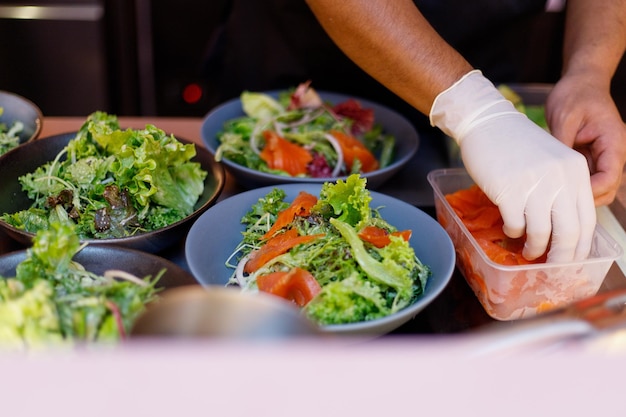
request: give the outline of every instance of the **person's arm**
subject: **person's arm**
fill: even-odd
[[[551,136],[514,108],[513,104],[502,96],[495,86],[440,37],[410,0],[306,0],[310,7],[328,34],[349,58],[393,92],[429,117],[432,124],[453,138],[459,144],[464,165],[475,182],[498,207],[504,222],[503,230],[511,238],[526,237],[523,255],[529,260],[543,255],[549,245],[548,262],[569,261],[586,257],[590,250],[596,219],[588,168],[584,157]]]
[[[439,36],[422,15],[411,0],[306,0],[309,6],[324,29],[343,52],[358,65],[390,90],[427,116],[435,97],[472,69],[468,62]]]
[[[563,73],[567,74],[580,73],[591,73],[600,80],[608,85],[621,59],[626,47],[626,0],[568,0],[566,7],[566,23],[564,47],[563,53],[564,59]]]
[[[568,0],[566,8],[566,26],[564,42],[562,76],[555,86],[546,103],[547,118],[552,134],[568,146],[576,148],[587,157],[592,175],[591,179],[596,205],[608,204],[614,199],[621,182],[623,168],[626,161],[626,128],[611,96],[611,81],[626,48],[626,0]]]

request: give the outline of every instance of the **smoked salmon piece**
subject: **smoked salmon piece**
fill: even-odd
[[[317,197],[307,192],[301,191],[292,202],[289,207],[279,213],[276,220],[270,229],[263,237],[264,240],[274,235],[275,233],[291,223],[296,216],[305,217],[310,215],[310,210],[318,201]]]
[[[361,172],[371,172],[379,168],[379,162],[369,149],[359,140],[352,136],[342,132],[333,130],[329,132],[338,142],[342,150],[344,162],[346,164],[348,171],[351,171],[353,165],[357,159],[361,162]]]
[[[359,231],[358,235],[362,240],[372,244],[373,245],[378,248],[386,247],[391,241],[389,237],[390,235],[394,236],[398,236],[402,237],[406,241],[410,240],[411,234],[410,230],[399,231],[390,233],[384,229],[374,226],[366,226],[360,231]]]
[[[249,273],[254,272],[271,260],[276,257],[287,252],[294,247],[300,244],[311,242],[319,237],[323,236],[323,234],[310,235],[298,235],[297,229],[290,229],[285,232],[278,234],[267,241],[264,245],[250,253],[250,257],[244,268],[244,272]]]
[[[478,186],[473,186],[448,194],[445,197],[448,202],[488,257],[494,262],[504,265],[520,265],[542,263],[546,263],[546,254],[537,259],[530,261],[522,256],[525,238],[512,239],[505,235],[502,229],[503,221],[496,205],[492,203]]]
[[[313,160],[313,156],[307,150],[296,144],[290,142],[273,131],[266,130],[262,132],[265,140],[265,145],[260,154],[261,159],[266,162],[269,168],[282,170],[293,176],[302,175],[307,174],[307,168],[309,163]]]
[[[257,278],[257,284],[260,291],[266,292],[280,297],[293,302],[300,307],[304,307],[309,302],[321,291],[321,286],[310,272],[297,267],[287,271],[281,271],[259,276]]]

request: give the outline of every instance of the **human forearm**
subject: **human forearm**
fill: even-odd
[[[470,64],[441,38],[420,13],[411,0],[306,0],[309,6],[333,41],[339,46],[350,59],[388,88],[424,114],[428,114],[436,96],[455,82],[464,74],[471,70]]]
[[[598,82],[603,82],[608,87],[626,47],[626,0],[607,0],[603,1],[591,0],[569,0],[567,4],[566,25],[563,55],[563,74],[572,75],[591,75]]]
[[[626,47],[626,0],[569,0],[567,8],[566,32],[564,44],[562,77],[555,85],[546,102],[546,115],[551,133],[563,143],[578,150],[587,157],[591,176],[591,182],[596,205],[608,204],[613,200],[620,185],[626,157],[626,127],[611,96],[611,82]]]

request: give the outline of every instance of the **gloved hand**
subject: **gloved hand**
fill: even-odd
[[[522,237],[525,232],[527,238],[523,253],[524,257],[531,260],[541,256],[549,245],[548,262],[562,262],[585,259],[589,254],[596,221],[596,212],[590,182],[590,173],[585,157],[556,139],[515,109],[512,103],[504,98],[493,84],[475,69],[437,96],[431,108],[430,117],[431,124],[438,127],[457,142],[460,147],[462,160],[470,176],[499,209],[504,221],[503,233],[512,238]]]

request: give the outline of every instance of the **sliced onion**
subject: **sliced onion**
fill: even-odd
[[[261,152],[258,145],[258,136],[260,136],[262,129],[258,123],[257,123],[250,137],[250,146],[254,153],[255,152],[258,156]]]
[[[342,150],[340,145],[336,139],[330,134],[326,133],[324,136],[333,147],[337,154],[337,159],[335,167],[333,168],[332,175],[334,177],[338,176],[339,173],[343,164],[343,160],[344,158]]]
[[[309,123],[324,114],[326,110],[322,108],[318,109],[315,109],[311,111],[304,113],[300,119],[293,121],[285,125],[287,127],[292,128]]]
[[[125,271],[119,270],[106,270],[103,275],[105,277],[108,279],[113,279],[117,278],[132,282],[140,286],[146,286],[150,285],[140,278],[136,276]]]
[[[248,279],[244,274],[244,268],[250,257],[249,253],[241,259],[237,265],[235,272],[235,278],[237,282],[238,285],[242,288],[246,288],[249,280]]]
[[[275,121],[274,120],[273,125],[274,130],[279,136],[283,136],[283,130],[288,126],[281,122]]]
[[[333,107],[326,104],[324,104],[324,108],[336,121],[341,122],[342,118],[334,111]]]

